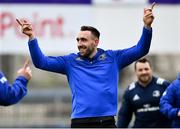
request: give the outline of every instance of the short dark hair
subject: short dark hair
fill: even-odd
[[[90,31],[95,37],[99,39],[100,35],[100,32],[95,28],[91,26],[81,26],[81,29],[79,30],[84,31]]]
[[[149,64],[151,68],[151,64],[150,61],[146,58],[142,58],[140,59],[136,61],[135,60],[134,68],[136,71],[136,65],[138,62],[141,63],[147,63],[145,62],[149,63]]]

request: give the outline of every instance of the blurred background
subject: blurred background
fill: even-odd
[[[153,25],[153,37],[150,52],[147,56],[152,63],[154,74],[170,81],[175,79],[180,70],[180,0],[0,0],[0,70],[2,70],[10,81],[12,83],[16,76],[16,72],[23,64],[26,58],[30,58],[27,42],[28,42],[28,38],[20,33],[21,31],[16,22],[16,18],[29,20],[33,24],[41,49],[47,55],[57,56],[78,52],[76,45],[76,35],[82,25],[90,25],[96,27],[101,33],[99,48],[108,49],[121,49],[130,47],[136,44],[141,34],[143,25],[143,9],[155,1],[157,4],[154,9],[155,19]],[[36,69],[31,63],[33,77],[28,85],[29,93],[21,102],[16,105],[7,107],[0,107],[0,127],[70,127],[71,101],[71,96],[69,87],[65,76]],[[119,103],[121,103],[121,97],[125,89],[131,82],[136,80],[134,72],[133,64],[120,71],[119,94]]]

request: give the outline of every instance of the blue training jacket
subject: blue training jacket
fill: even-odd
[[[17,77],[13,84],[11,85],[7,80],[2,72],[0,72],[0,105],[6,106],[14,104],[20,101],[27,93],[27,88],[26,88],[28,80],[22,76]]]
[[[180,117],[177,116],[177,115],[180,110],[180,74],[179,74],[177,79],[173,81],[164,93],[164,94],[160,101],[160,111],[170,119],[173,120],[173,127],[176,128],[180,128]]]
[[[99,117],[100,116],[112,116],[116,115],[117,109],[117,91],[119,75],[119,70],[130,64],[134,61],[140,58],[148,53],[149,51],[152,35],[152,29],[143,28],[143,32],[141,37],[137,45],[127,49],[119,50],[105,50],[98,48],[97,54],[91,59],[81,57],[79,53],[77,54],[70,54],[66,56],[59,56],[55,57],[49,56],[45,56],[41,51],[38,45],[37,39],[34,39],[28,42],[29,46],[31,57],[35,66],[36,67],[45,70],[58,73],[65,74],[68,80],[72,94],[72,111],[71,118]]]

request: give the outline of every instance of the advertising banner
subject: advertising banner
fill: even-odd
[[[77,51],[76,44],[76,36],[80,29],[81,25],[92,25],[92,19],[91,13],[92,15],[91,9],[87,6],[82,6],[78,5],[74,6],[70,5],[65,6],[59,5],[58,6],[54,5],[27,5],[16,5],[0,5],[1,10],[0,13],[0,53],[28,53],[28,37],[21,33],[20,26],[17,24],[16,19],[17,18],[22,20],[25,19],[32,23],[35,33],[35,34],[39,41],[40,46],[46,51],[50,53],[61,53],[73,51]]]

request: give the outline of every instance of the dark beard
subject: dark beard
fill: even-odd
[[[89,58],[92,53],[94,52],[94,48],[87,48],[86,53],[84,55],[80,55],[85,58]]]
[[[152,77],[149,77],[149,75],[147,80],[144,80],[140,78],[142,77],[138,78],[138,79],[140,83],[148,85],[146,84],[149,84],[151,81]]]

